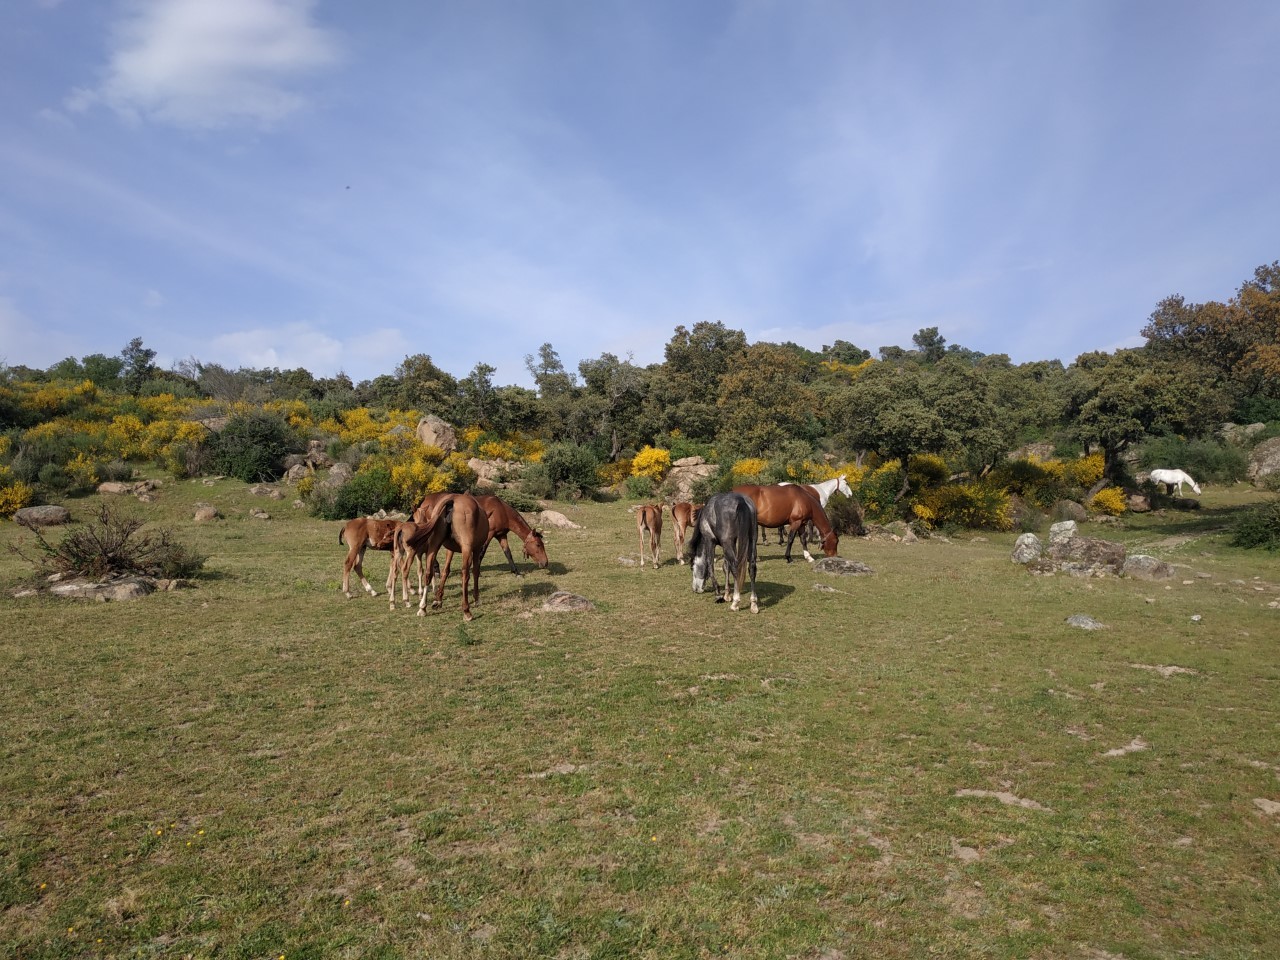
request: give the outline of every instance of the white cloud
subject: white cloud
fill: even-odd
[[[103,83],[92,90],[76,90],[66,99],[67,108],[79,112],[100,101],[128,118],[153,120],[188,128],[214,128],[245,122],[267,127],[305,103],[302,97],[287,85],[301,74],[331,65],[339,55],[334,35],[312,23],[312,0],[134,0],[113,35],[110,60]]]
[[[242,367],[291,369],[301,367],[320,377],[344,371],[355,380],[369,379],[380,373],[389,373],[407,355],[416,352],[402,332],[394,327],[355,332],[348,338],[339,338],[309,323],[294,323],[278,328],[256,328],[220,334],[193,351],[200,360],[221,364],[231,369]]]

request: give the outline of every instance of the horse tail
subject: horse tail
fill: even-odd
[[[345,545],[345,532],[346,528],[344,524],[344,526],[340,528],[338,535],[338,543],[341,545]]]

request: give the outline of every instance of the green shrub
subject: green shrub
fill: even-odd
[[[866,532],[863,507],[856,498],[850,498],[836,491],[829,499],[825,509],[828,518],[836,532],[843,536],[863,536]]]
[[[1006,491],[990,483],[978,482],[948,484],[929,493],[926,504],[935,525],[971,529],[984,529],[1006,531],[1013,528],[1013,520],[1010,496]]]
[[[131,480],[133,471],[131,465],[120,459],[97,463],[95,468],[98,482],[127,482]]]
[[[545,499],[553,499],[554,490],[549,471],[544,463],[535,463],[527,466],[523,471],[520,488],[522,493],[530,498]]]
[[[331,503],[326,503],[313,495],[312,502],[325,510],[324,519],[337,520],[370,515],[382,510],[395,510],[400,504],[400,494],[392,479],[390,470],[383,466],[375,466],[368,470],[359,472],[338,490]]]
[[[277,414],[259,411],[233,416],[212,443],[213,459],[215,470],[248,483],[277,480],[282,475],[284,458],[300,446],[298,439],[284,418]]]
[[[1280,550],[1280,498],[1276,498],[1244,514],[1233,523],[1231,545],[1247,548],[1264,548],[1271,551]]]
[[[647,500],[653,498],[655,487],[652,477],[641,475],[632,475],[627,477],[624,484],[627,496],[632,499]]]
[[[1200,482],[1232,483],[1245,478],[1249,458],[1241,448],[1217,439],[1211,440],[1206,439],[1186,440],[1176,436],[1162,436],[1149,439],[1143,443],[1139,451],[1139,464],[1143,469],[1172,468],[1184,470]]]
[[[39,484],[46,489],[53,492],[64,492],[71,487],[71,478],[62,465],[55,463],[45,463],[39,470],[37,477]]]
[[[547,477],[555,497],[561,499],[571,499],[587,496],[597,487],[597,472],[601,462],[590,448],[573,443],[563,442],[550,445],[545,452],[541,464],[546,469]]]

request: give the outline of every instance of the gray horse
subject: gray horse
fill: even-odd
[[[724,596],[717,596],[717,603],[730,600],[730,580],[733,584],[731,610],[738,611],[745,578],[749,571],[751,581],[750,608],[753,613],[759,612],[755,585],[757,520],[755,505],[750,498],[738,493],[721,493],[710,497],[699,512],[690,540],[690,555],[692,559],[692,587],[694,592],[702,593],[709,575],[712,593],[720,594],[715,577],[715,549],[717,544],[722,548],[725,580]]]

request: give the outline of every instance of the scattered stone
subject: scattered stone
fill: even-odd
[[[1104,757],[1116,757],[1125,755],[1131,753],[1144,751],[1150,749],[1150,745],[1141,738],[1136,738],[1127,745],[1109,750],[1100,755]]]
[[[70,521],[71,517],[69,510],[63,506],[55,505],[37,505],[18,509],[13,516],[13,520],[21,525],[35,527],[51,526],[64,524]]]
[[[296,463],[288,468],[284,476],[284,482],[291,484],[296,484],[313,472],[311,468],[305,463]]]
[[[266,511],[256,507],[249,510],[249,515],[251,518],[263,520],[270,520],[270,515]]]
[[[975,789],[961,789],[956,791],[955,796],[960,797],[994,798],[1003,804],[1020,807],[1026,809],[1048,812],[1052,812],[1050,809],[1033,800],[1018,797],[1010,792]]]
[[[559,529],[581,529],[581,525],[574,522],[563,514],[556,511],[548,510],[543,510],[539,516],[539,522],[542,527],[547,527]]]
[[[195,522],[209,522],[220,518],[220,513],[216,508],[210,505],[199,505],[196,510],[193,518]]]
[[[1148,555],[1134,555],[1126,558],[1123,563],[1121,570],[1122,574],[1132,578],[1151,581],[1171,579],[1174,575],[1174,569],[1171,564]]]
[[[677,459],[670,468],[664,481],[664,485],[670,492],[673,502],[687,502],[692,500],[694,487],[702,480],[715,476],[720,468],[715,464],[708,464],[700,455]]]
[[[825,557],[815,562],[813,569],[819,572],[837,575],[850,576],[868,575],[874,572],[869,566],[859,561],[849,560],[838,557]]]
[[[1190,618],[1192,622],[1196,623],[1200,623],[1202,620],[1202,615],[1196,614]]]
[[[1049,533],[1050,543],[1075,538],[1078,536],[1078,522],[1074,520],[1066,520],[1052,524]]]
[[[813,589],[822,592],[828,592],[832,593],[837,592],[834,587],[832,587],[826,584],[815,583],[812,585]]]
[[[1024,565],[1039,559],[1043,552],[1043,546],[1038,536],[1033,533],[1023,533],[1016,540],[1011,556],[1012,562]]]
[[[1061,521],[1073,520],[1077,522],[1085,522],[1088,517],[1087,511],[1081,504],[1068,500],[1060,500],[1053,505],[1049,514],[1056,520]]]
[[[618,559],[619,564],[624,566],[631,567],[637,566],[638,561],[634,558],[625,556],[620,556]]]
[[[559,775],[568,775],[578,771],[582,767],[566,761],[557,764],[543,771],[524,775],[524,779],[529,779],[540,780]]]
[[[260,484],[250,487],[249,493],[256,496],[264,496],[276,500],[283,499],[283,495],[279,489],[273,486],[265,484]]]
[[[79,577],[58,582],[49,588],[49,592],[55,596],[67,598],[90,599],[101,601],[124,601],[137,599],[152,593],[155,589],[154,583],[146,578],[128,577],[98,582]]]
[[[1134,513],[1141,513],[1150,512],[1152,508],[1151,500],[1146,496],[1141,494],[1129,494],[1126,503],[1128,511]]]
[[[1128,665],[1133,668],[1155,672],[1165,678],[1168,678],[1175,675],[1198,675],[1198,671],[1188,668],[1172,665],[1151,665],[1132,663]]]
[[[1066,623],[1071,626],[1090,631],[1094,630],[1107,629],[1106,625],[1087,615],[1077,614],[1066,618]]]
[[[595,604],[584,597],[564,591],[556,591],[547,598],[540,609],[546,612],[571,612],[590,611],[595,609]]]
[[[133,484],[114,481],[100,483],[97,488],[98,494],[119,495],[128,494],[133,492]]]
[[[1246,472],[1247,478],[1252,481],[1255,486],[1261,488],[1265,486],[1267,477],[1280,472],[1280,437],[1275,437],[1258,443],[1250,453],[1249,463]]]
[[[1268,815],[1280,815],[1280,803],[1266,798],[1255,798],[1252,803],[1264,813]]]

